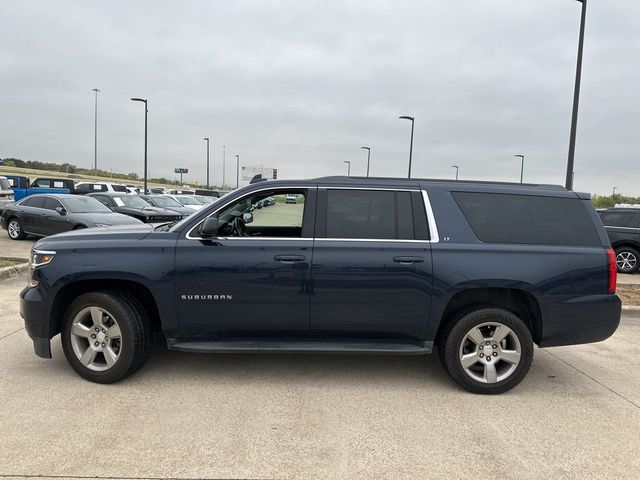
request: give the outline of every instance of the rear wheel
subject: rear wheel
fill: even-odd
[[[97,291],[83,294],[74,300],[65,313],[62,340],[63,349],[68,362],[79,375],[88,380],[99,383],[113,383],[133,373],[143,366],[150,354],[152,345],[152,331],[149,319],[144,309],[134,297],[124,292],[112,291]]]
[[[624,246],[626,247],[619,247],[615,249],[617,271],[620,273],[630,274],[636,272],[640,266],[640,253],[636,249]]]
[[[533,343],[530,332],[522,320],[512,313],[504,309],[485,307],[462,314],[451,326],[442,339],[440,356],[445,369],[458,384],[470,392],[484,394],[496,394],[506,392],[520,383],[526,375],[532,362],[533,354]]]
[[[22,222],[18,218],[14,217],[9,220],[7,226],[7,230],[9,237],[13,240],[21,240],[26,238],[26,235],[23,230]]]

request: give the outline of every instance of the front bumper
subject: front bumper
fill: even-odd
[[[51,358],[50,339],[58,332],[54,332],[51,325],[51,319],[50,310],[38,288],[30,288],[26,287],[20,294],[20,315],[24,319],[26,331],[33,342],[35,354],[43,358]]]

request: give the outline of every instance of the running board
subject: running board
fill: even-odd
[[[169,339],[168,348],[172,350],[200,353],[321,353],[344,354],[379,354],[402,355],[423,355],[431,353],[434,342],[425,342],[421,345],[408,343],[377,342],[298,340],[285,341],[281,340],[240,340],[177,342],[174,339]]]

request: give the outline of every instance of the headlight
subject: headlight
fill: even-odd
[[[29,273],[29,287],[36,287],[40,282],[38,279],[34,278],[35,269],[36,270],[44,266],[49,264],[54,258],[57,252],[53,251],[48,251],[38,250],[32,249],[30,266]]]
[[[112,226],[111,224],[107,224],[95,223],[96,227],[108,227]]]

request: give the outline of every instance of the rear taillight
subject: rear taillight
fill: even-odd
[[[616,293],[617,275],[616,254],[612,248],[607,248],[608,266],[608,293]]]

